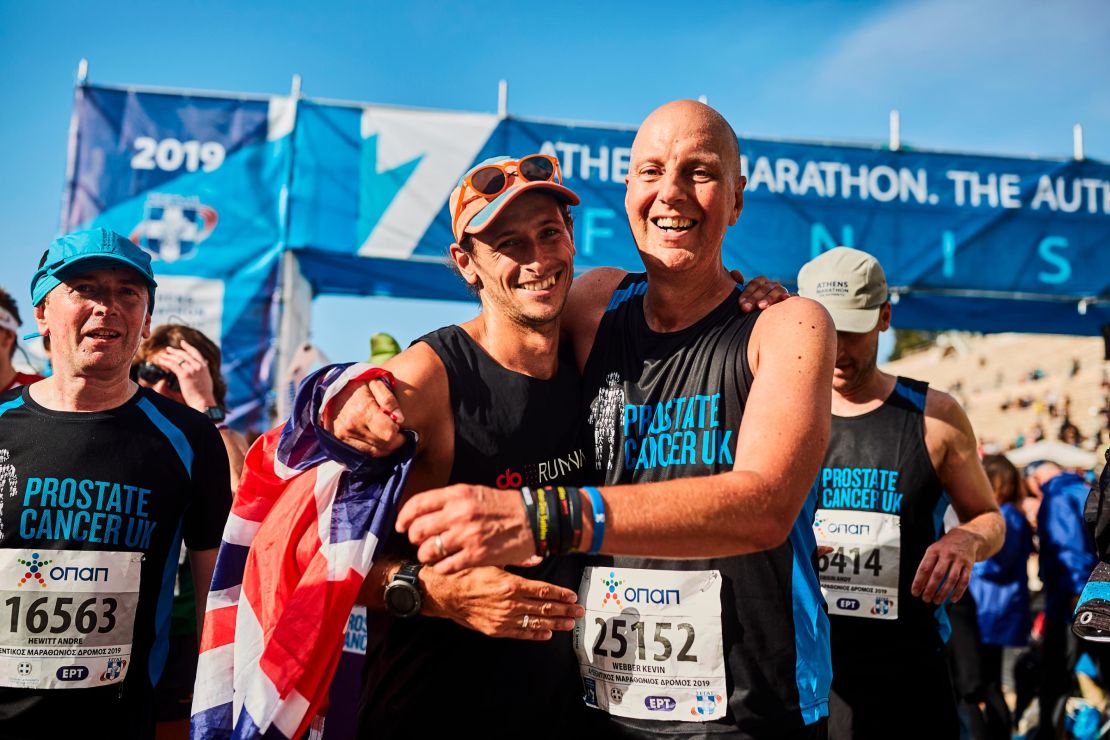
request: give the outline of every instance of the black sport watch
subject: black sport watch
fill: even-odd
[[[395,616],[405,618],[419,614],[422,607],[422,596],[418,581],[418,575],[423,565],[416,563],[404,563],[393,577],[384,590],[384,600],[387,610]]]
[[[226,417],[226,413],[222,407],[218,406],[209,406],[203,412],[210,420],[217,424],[223,422]]]

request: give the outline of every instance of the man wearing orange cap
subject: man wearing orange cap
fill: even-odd
[[[449,199],[455,240],[450,249],[452,265],[480,299],[482,310],[473,320],[429,333],[383,365],[396,377],[396,393],[405,407],[404,425],[419,435],[408,491],[420,491],[459,481],[477,481],[489,486],[573,482],[579,478],[584,457],[577,420],[566,412],[577,400],[580,380],[572,359],[559,353],[559,317],[571,283],[574,251],[569,206],[579,203],[576,195],[562,184],[557,161],[541,154],[515,160],[503,157],[483,162],[468,173]],[[583,611],[574,602],[580,563],[566,557],[523,569],[479,568],[446,577],[421,567],[412,545],[400,534],[384,542],[382,556],[369,573],[362,594],[369,607],[367,665],[360,735],[378,737],[450,736],[480,708],[499,707],[498,724],[541,737],[557,734],[584,713],[575,686],[569,631]],[[548,460],[567,462],[546,474]]]

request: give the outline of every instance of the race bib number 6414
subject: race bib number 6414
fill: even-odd
[[[615,715],[651,720],[706,721],[724,718],[726,687],[721,620],[721,577],[719,571],[663,571],[605,567],[586,568],[578,594],[587,614],[576,625],[574,636],[586,703]]]
[[[142,553],[53,550],[43,549],[0,549],[0,686],[41,689],[85,688],[117,683],[124,679],[130,662],[135,614],[139,595]]]

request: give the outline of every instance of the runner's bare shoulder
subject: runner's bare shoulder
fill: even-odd
[[[392,373],[396,381],[395,394],[405,417],[405,427],[415,430],[423,439],[437,423],[441,423],[445,416],[450,416],[450,398],[446,368],[438,355],[425,342],[417,342],[388,361],[382,366]]]
[[[835,356],[835,329],[831,318],[826,309],[818,302],[802,297],[791,297],[790,299],[773,305],[763,310],[757,320],[749,347],[749,361],[753,372],[758,372],[760,354],[800,350],[817,353],[817,361],[829,354],[831,370],[831,358]]]

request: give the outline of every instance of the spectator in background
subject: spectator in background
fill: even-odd
[[[229,459],[231,488],[234,493],[238,484],[247,447],[245,438],[224,424],[227,385],[220,372],[221,356],[219,348],[203,333],[188,326],[170,324],[156,327],[138,349],[132,366],[133,376],[140,385],[207,415],[219,429]],[[198,643],[195,615],[198,610],[188,560],[181,556],[170,621],[169,651],[165,670],[155,692],[155,711],[158,724],[156,737],[160,740],[185,739],[189,732],[189,718],[197,665]]]
[[[1026,481],[1030,489],[1042,493],[1042,499],[1037,516],[1040,551],[1040,577],[1044,585],[1045,602],[1042,677],[1039,699],[1042,720],[1050,716],[1059,700],[1070,688],[1070,672],[1076,661],[1076,641],[1069,628],[1078,597],[1097,561],[1094,543],[1085,526],[1084,509],[1090,486],[1081,476],[1064,470],[1055,463],[1047,461],[1026,466]],[[1037,738],[1050,738],[1051,723],[1043,720]]]
[[[376,333],[370,337],[370,348],[371,352],[368,361],[372,365],[379,366],[392,357],[400,353],[401,349],[395,338],[391,335],[387,333]]]
[[[8,292],[0,287],[0,392],[22,385],[28,385],[44,378],[40,375],[20,373],[14,369],[12,361],[17,346],[18,334],[21,322],[16,301]]]
[[[1059,431],[1059,440],[1067,444],[1077,446],[1084,440],[1077,426],[1065,417]]]
[[[167,324],[155,328],[139,348],[133,364],[133,373],[138,383],[206,415],[216,424],[221,434],[230,461],[232,491],[237,486],[247,448],[246,439],[240,434],[232,430],[224,423],[226,415],[225,405],[227,386],[220,373],[221,355],[219,348],[201,332],[185,325]]]
[[[980,668],[983,681],[983,694],[979,699],[985,738],[1010,738],[1012,719],[1001,690],[1002,648],[1026,645],[1031,627],[1030,599],[1026,567],[1033,548],[1032,530],[1021,508],[1024,486],[1019,472],[1007,458],[1001,455],[989,455],[983,462],[1006,525],[1005,539],[1001,550],[992,557],[974,565],[969,588],[975,600],[982,643],[979,650]]]

